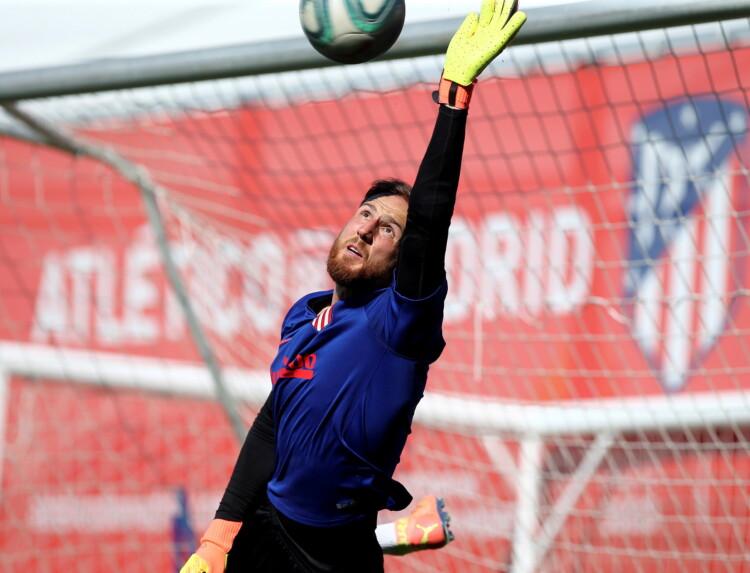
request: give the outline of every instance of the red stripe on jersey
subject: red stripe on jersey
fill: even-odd
[[[315,318],[312,323],[313,327],[318,331],[320,331],[328,325],[332,320],[332,306],[328,306],[321,310]]]
[[[322,327],[324,327],[331,323],[332,317],[332,307],[330,306],[325,309],[325,311],[323,317],[323,323]]]

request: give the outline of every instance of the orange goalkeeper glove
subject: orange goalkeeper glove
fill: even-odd
[[[197,550],[181,568],[180,573],[223,573],[226,567],[227,555],[232,546],[234,539],[242,526],[241,522],[237,522],[218,519],[213,519],[201,539],[201,544]]]
[[[472,12],[465,19],[450,41],[446,54],[444,68],[437,96],[439,103],[463,109],[468,108],[472,90],[477,77],[485,68],[512,40],[526,21],[526,14],[517,10],[517,0],[483,0],[479,16]]]

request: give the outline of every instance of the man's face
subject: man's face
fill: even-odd
[[[405,198],[396,195],[375,198],[361,205],[343,228],[330,250],[327,267],[330,276],[338,286],[349,288],[377,288],[385,286],[390,282],[393,269],[396,263],[399,243],[406,221],[408,203]]]

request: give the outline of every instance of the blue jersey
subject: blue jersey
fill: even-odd
[[[448,285],[444,282],[433,294],[421,300],[407,299],[390,287],[339,302],[318,313],[313,308],[331,302],[332,291],[313,293],[302,298],[292,306],[283,323],[278,354],[272,363],[271,374],[274,385],[273,418],[276,424],[276,467],[268,488],[269,501],[283,514],[293,520],[312,526],[335,526],[360,519],[384,508],[401,509],[411,501],[411,495],[392,477],[410,430],[414,411],[423,394],[429,365],[438,358],[445,345],[442,335],[443,307]]]

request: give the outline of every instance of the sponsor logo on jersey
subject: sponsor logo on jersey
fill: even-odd
[[[727,324],[742,278],[739,266],[742,231],[737,215],[745,188],[737,172],[737,152],[747,137],[747,111],[739,104],[714,98],[696,98],[674,101],[642,118],[633,128],[632,149],[634,170],[632,191],[627,208],[629,228],[627,244],[628,256],[625,280],[626,307],[633,337],[669,392],[684,388],[691,372],[717,343]]]
[[[286,378],[294,378],[308,380],[312,379],[314,376],[317,357],[315,353],[309,354],[299,354],[291,359],[286,356],[283,357],[282,362],[284,366],[271,372],[271,376],[272,384],[275,384],[279,379]]]

